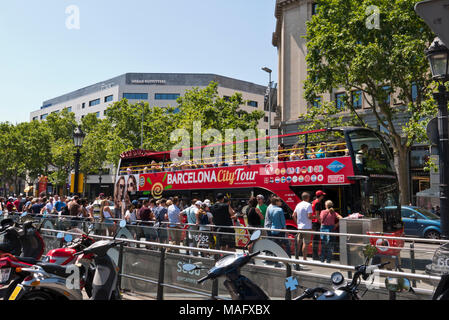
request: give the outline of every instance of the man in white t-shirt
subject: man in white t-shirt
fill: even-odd
[[[297,205],[293,213],[293,217],[297,222],[298,229],[304,231],[312,231],[312,221],[313,213],[312,206],[310,202],[310,193],[304,192],[301,196],[302,201]],[[310,234],[306,234],[300,233],[298,237],[298,248],[302,248],[303,259],[307,260],[308,245],[310,244],[311,236]]]

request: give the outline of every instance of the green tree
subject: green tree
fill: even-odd
[[[240,108],[245,102],[238,92],[228,99],[221,98],[218,93],[218,85],[215,81],[204,88],[194,88],[186,91],[183,97],[177,98],[177,106],[159,107],[150,107],[148,103],[129,104],[128,100],[124,99],[113,104],[106,112],[105,136],[107,136],[107,157],[110,162],[117,163],[122,152],[141,148],[142,127],[143,123],[143,149],[158,151],[168,151],[176,144],[170,141],[170,134],[177,129],[185,129],[193,136],[193,123],[197,121],[201,122],[202,132],[208,129],[216,129],[224,135],[225,129],[256,129],[260,120],[264,117],[264,112],[259,111],[247,112]]]
[[[198,88],[194,88],[186,92],[184,96],[178,99],[179,109],[180,111],[178,115],[179,121],[178,128],[184,128],[193,134],[193,123],[200,120],[203,131],[210,129],[215,129],[223,133],[228,129],[240,129],[244,130],[257,128],[260,120],[264,117],[264,112],[259,111],[248,112],[240,108],[245,102],[240,93],[236,93],[227,99],[220,97],[218,93],[218,83],[212,81],[207,87],[202,89]]]
[[[50,133],[50,140],[51,144],[50,151],[51,155],[49,181],[56,187],[65,185],[68,177],[73,167],[75,149],[73,139],[73,132],[76,125],[76,122],[74,113],[69,113],[65,108],[62,112],[50,114],[42,124],[47,127]]]
[[[88,174],[93,173],[97,174],[100,168],[101,170],[107,162],[107,158],[108,152],[107,153],[108,138],[109,138],[108,134],[111,128],[111,127],[107,121],[96,118],[95,114],[90,114],[82,119],[82,124],[81,126],[86,135],[81,152],[80,171],[87,177]]]
[[[425,127],[429,116],[435,114],[435,104],[427,99],[432,90],[428,63],[423,53],[435,36],[416,14],[414,8],[415,0],[318,0],[318,11],[307,24],[307,50],[308,78],[304,85],[306,98],[312,105],[317,96],[326,92],[333,92],[333,88],[343,88],[349,93],[354,90],[360,90],[365,98],[367,111],[355,110],[348,95],[345,105],[349,110],[352,122],[381,132],[380,128],[389,136],[396,159],[401,195],[401,202],[406,204],[410,203],[407,164],[406,159],[412,145],[417,142],[425,140]],[[320,107],[311,107],[304,119],[309,122],[308,127],[323,127],[338,111],[335,105],[325,105],[326,115]],[[366,11],[372,4],[379,8],[379,28],[367,29],[366,22],[373,17],[367,16]],[[376,125],[370,126],[363,114],[370,111],[377,121]],[[400,118],[404,113],[408,115],[406,122],[401,122]],[[412,88],[416,88],[417,98],[412,95]],[[393,101],[389,102],[389,96]]]

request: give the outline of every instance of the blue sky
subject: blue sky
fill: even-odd
[[[29,121],[30,112],[39,109],[43,101],[104,80],[129,72],[214,73],[264,85],[268,85],[268,76],[260,67],[267,66],[273,70],[273,79],[277,80],[277,49],[271,45],[272,34],[275,29],[274,0],[93,0],[48,0],[34,1],[15,0],[2,2],[0,13],[0,37],[2,44],[0,54],[0,91],[1,95],[0,112],[0,121],[19,122]],[[76,5],[80,11],[80,30],[70,30],[65,26],[70,14],[66,14],[66,7]]]

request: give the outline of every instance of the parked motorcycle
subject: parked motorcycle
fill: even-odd
[[[34,223],[33,220],[25,220],[21,223],[14,222],[12,219],[5,219],[0,222],[0,235],[3,235],[3,240],[0,244],[0,257],[5,254],[11,254],[17,256],[34,258],[35,259],[40,259],[45,249],[45,244],[40,234],[40,230],[42,226],[42,223],[38,224]]]
[[[399,293],[403,293],[410,292],[414,293],[410,280],[406,278],[392,278],[390,277],[385,280],[386,287],[390,292],[395,294]],[[445,274],[441,276],[441,279],[433,295],[432,300],[449,300],[449,274]]]
[[[96,241],[80,230],[75,229],[68,232],[78,233],[75,239],[70,235],[65,236],[65,244],[63,243],[61,248],[51,250],[43,257],[42,261],[33,258],[21,257],[17,257],[10,255],[5,256],[0,259],[0,298],[8,299],[12,295],[13,291],[19,283],[23,282],[28,275],[23,269],[31,268],[35,265],[43,266],[44,271],[52,271],[48,265],[53,264],[65,266],[74,264],[76,260],[75,253],[89,246]],[[86,256],[81,263],[83,268],[82,272],[86,275],[86,279],[79,284],[84,288],[88,296],[91,297],[91,285],[94,273],[94,269],[92,265],[93,261],[93,256]],[[64,237],[62,233],[57,235],[62,242]],[[19,273],[17,267],[20,271]]]
[[[240,269],[253,259],[252,258],[260,254],[260,252],[254,252],[256,253],[236,254],[229,255],[223,258],[216,263],[215,266],[208,271],[208,275],[198,280],[198,283],[202,283],[207,280],[213,280],[222,277],[226,277],[224,284],[231,296],[233,300],[269,300],[268,295],[258,286],[250,280],[240,274]],[[183,269],[188,272],[204,268],[194,264],[184,264]],[[258,229],[251,237],[250,241],[247,245],[246,248],[252,243],[256,241],[260,238],[261,234]]]
[[[77,258],[75,265],[60,265],[44,263],[40,263],[29,268],[23,268],[18,271],[23,272],[27,275],[23,282],[18,284],[9,298],[9,300],[82,300],[81,283],[91,284],[92,290],[91,300],[117,300],[121,298],[118,286],[118,274],[116,265],[107,253],[112,248],[124,242],[115,240],[119,230],[118,229],[113,239],[98,241],[85,248],[80,251],[73,253]],[[82,267],[84,260],[89,260],[93,257],[95,264],[95,271],[92,279],[88,279],[86,269]],[[120,228],[126,227],[126,221],[120,221]],[[75,276],[77,272],[79,279]]]
[[[343,286],[342,286],[345,281],[343,274],[336,272],[331,275],[331,281],[337,289],[333,291],[320,287],[306,289],[303,294],[292,300],[302,300],[306,299],[321,300],[359,300],[361,299],[358,293],[358,288],[361,283],[361,279],[366,280],[377,270],[380,269],[389,264],[389,262],[369,266],[366,264],[355,267],[355,273],[352,281]]]

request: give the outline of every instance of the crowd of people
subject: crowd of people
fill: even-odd
[[[47,196],[44,192],[37,197],[28,197],[21,195],[14,197],[8,197],[7,199],[0,197],[0,212],[5,213],[28,213],[34,215],[50,216],[51,215],[61,215],[79,218],[94,220],[94,202],[89,202],[88,198],[82,198],[76,195],[72,197],[55,195]],[[106,198],[104,194],[100,194],[98,199],[102,201],[101,205],[105,208],[113,205],[112,197]],[[106,220],[107,217],[100,213],[101,220]],[[105,209],[106,212],[109,209]]]
[[[78,196],[70,197],[54,195],[48,197],[42,193],[40,197],[19,197],[0,198],[0,212],[25,212],[35,215],[61,215],[94,221],[96,216],[103,225],[104,234],[113,234],[116,229],[114,220],[125,219],[135,239],[144,238],[148,241],[155,241],[180,245],[184,230],[186,233],[182,244],[193,247],[215,248],[227,251],[235,251],[236,247],[234,223],[238,220],[238,216],[229,199],[222,194],[218,194],[215,203],[208,199],[192,199],[189,203],[177,197],[172,197],[168,199],[150,199],[141,201],[135,200],[130,203],[123,217],[120,209],[116,208],[112,198],[101,193],[95,202],[99,208],[96,215],[94,209],[94,203]],[[254,228],[248,231],[252,234],[257,228],[272,229],[263,233],[284,248],[289,255],[291,254],[290,241],[286,232],[287,227],[281,199],[273,194],[267,202],[263,195],[258,195],[249,199],[246,206],[239,208],[240,213],[246,215],[248,227]],[[312,203],[310,193],[304,192],[301,196],[301,201],[296,207],[293,213],[293,218],[297,223],[298,229],[304,231],[334,232],[338,226],[338,221],[341,217],[333,208],[332,200],[324,201],[326,194],[322,191],[317,191]],[[297,237],[298,245],[305,261],[307,260],[308,248],[312,240],[312,253],[313,259],[330,262],[332,257],[333,237],[325,235],[313,235],[301,233]],[[318,245],[321,241],[322,246],[321,255],[318,255]],[[189,254],[196,255],[192,250]]]
[[[198,199],[194,199],[187,203],[177,197],[172,197],[168,199],[152,199],[140,201],[134,200],[127,209],[124,217],[131,227],[133,235],[136,239],[143,237],[148,241],[158,241],[164,243],[168,243],[170,239],[173,245],[180,245],[185,222],[187,225],[186,236],[183,244],[192,247],[214,247],[228,251],[235,251],[235,239],[233,223],[237,218],[236,212],[230,204],[229,199],[222,194],[217,194],[216,204],[207,198],[203,201]],[[216,240],[210,233],[213,228],[216,233]]]

